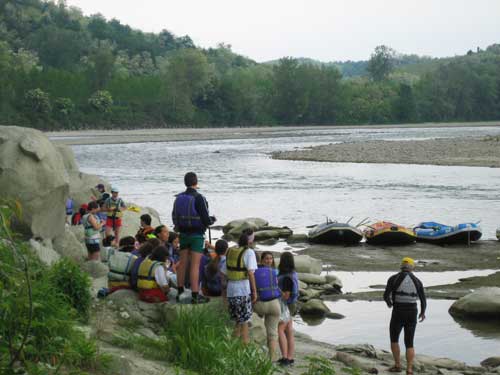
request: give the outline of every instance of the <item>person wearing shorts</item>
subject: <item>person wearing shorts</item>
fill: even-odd
[[[421,310],[419,316],[420,323],[425,320],[426,302],[426,298],[422,282],[413,274],[414,266],[414,260],[407,257],[402,260],[401,267],[401,272],[394,275],[389,278],[384,294],[384,298],[389,308],[392,308],[392,312],[390,324],[390,331],[391,349],[395,363],[389,370],[389,372],[402,372],[400,356],[399,337],[402,330],[404,329],[404,339],[406,350],[407,367],[406,372],[409,375],[413,375],[413,362],[415,357],[414,342],[414,336],[417,323],[417,317],[418,313],[417,304],[417,299],[420,299]]]
[[[221,272],[227,279],[227,295],[228,307],[231,320],[235,322],[235,327],[233,333],[235,337],[240,337],[244,344],[249,344],[249,323],[251,320],[253,312],[252,304],[256,303],[257,299],[257,291],[254,273],[257,268],[257,264],[255,252],[248,246],[254,241],[254,234],[252,230],[248,230],[243,232],[239,239],[237,248],[230,248],[227,252],[226,257],[226,261],[221,268]]]
[[[117,243],[119,243],[120,237],[120,232],[122,225],[122,221],[123,211],[127,208],[125,204],[122,199],[118,197],[119,191],[116,187],[112,187],[111,192],[111,197],[107,198],[104,204],[104,209],[107,213],[106,228],[106,236],[110,235],[114,232],[115,239]]]
[[[100,260],[100,231],[102,224],[98,216],[97,217],[97,212],[99,209],[97,202],[93,201],[88,204],[88,213],[83,216],[82,222],[84,229],[85,242],[88,253],[88,260]]]
[[[205,246],[205,240],[204,235],[208,227],[215,222],[215,217],[209,215],[208,204],[204,196],[197,192],[198,184],[198,180],[197,175],[193,172],[188,172],[184,177],[185,191],[177,195],[173,205],[172,218],[174,225],[174,231],[179,232],[180,252],[180,259],[177,268],[177,282],[178,288],[177,301],[179,301],[181,295],[184,291],[185,280],[188,264],[190,264],[189,271],[190,284],[192,294],[191,302],[195,304],[209,302],[208,298],[199,294],[199,269]]]

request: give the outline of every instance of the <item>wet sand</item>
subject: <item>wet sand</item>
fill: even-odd
[[[293,160],[327,162],[378,163],[409,164],[419,164],[453,166],[461,166],[500,167],[500,136],[488,137],[479,138],[459,138],[399,141],[372,141],[332,144],[312,147],[300,150],[276,152],[272,154],[272,158],[283,160]]]
[[[152,142],[179,141],[212,140],[256,138],[274,138],[295,136],[301,137],[301,133],[289,134],[293,131],[312,130],[335,130],[358,129],[417,128],[471,127],[492,126],[500,126],[500,122],[475,122],[473,123],[434,123],[412,124],[374,125],[340,126],[281,126],[271,127],[267,126],[259,127],[238,127],[216,128],[163,128],[159,129],[111,130],[91,130],[52,132],[45,133],[52,141],[73,145],[98,144],[133,143]]]

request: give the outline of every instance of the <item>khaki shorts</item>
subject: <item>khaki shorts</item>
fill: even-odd
[[[267,338],[273,340],[277,339],[278,335],[278,324],[280,320],[281,311],[280,304],[280,297],[270,301],[258,301],[254,306],[254,310],[259,316],[263,316],[265,324],[266,330]]]

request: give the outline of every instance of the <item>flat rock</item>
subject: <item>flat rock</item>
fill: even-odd
[[[481,366],[485,367],[494,368],[499,367],[500,365],[500,356],[495,356],[497,357],[490,357],[486,359],[481,362]]]
[[[311,299],[301,305],[300,311],[301,315],[304,315],[318,317],[322,317],[326,316],[326,314],[330,312],[329,308],[326,305],[322,300],[318,299]]]
[[[309,273],[298,273],[298,276],[299,280],[307,284],[311,284],[322,285],[327,283],[326,277],[322,275]]]
[[[309,239],[307,234],[293,234],[286,238],[287,243],[291,244],[296,243],[307,243]]]
[[[99,278],[107,276],[109,270],[108,266],[102,263],[101,261],[90,260],[85,262],[81,265],[81,268],[91,276],[91,277],[96,279]]]

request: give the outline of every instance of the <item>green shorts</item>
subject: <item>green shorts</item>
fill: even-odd
[[[199,253],[203,253],[205,246],[205,240],[203,234],[188,234],[180,233],[179,238],[180,246],[180,250],[189,249],[192,251]]]

